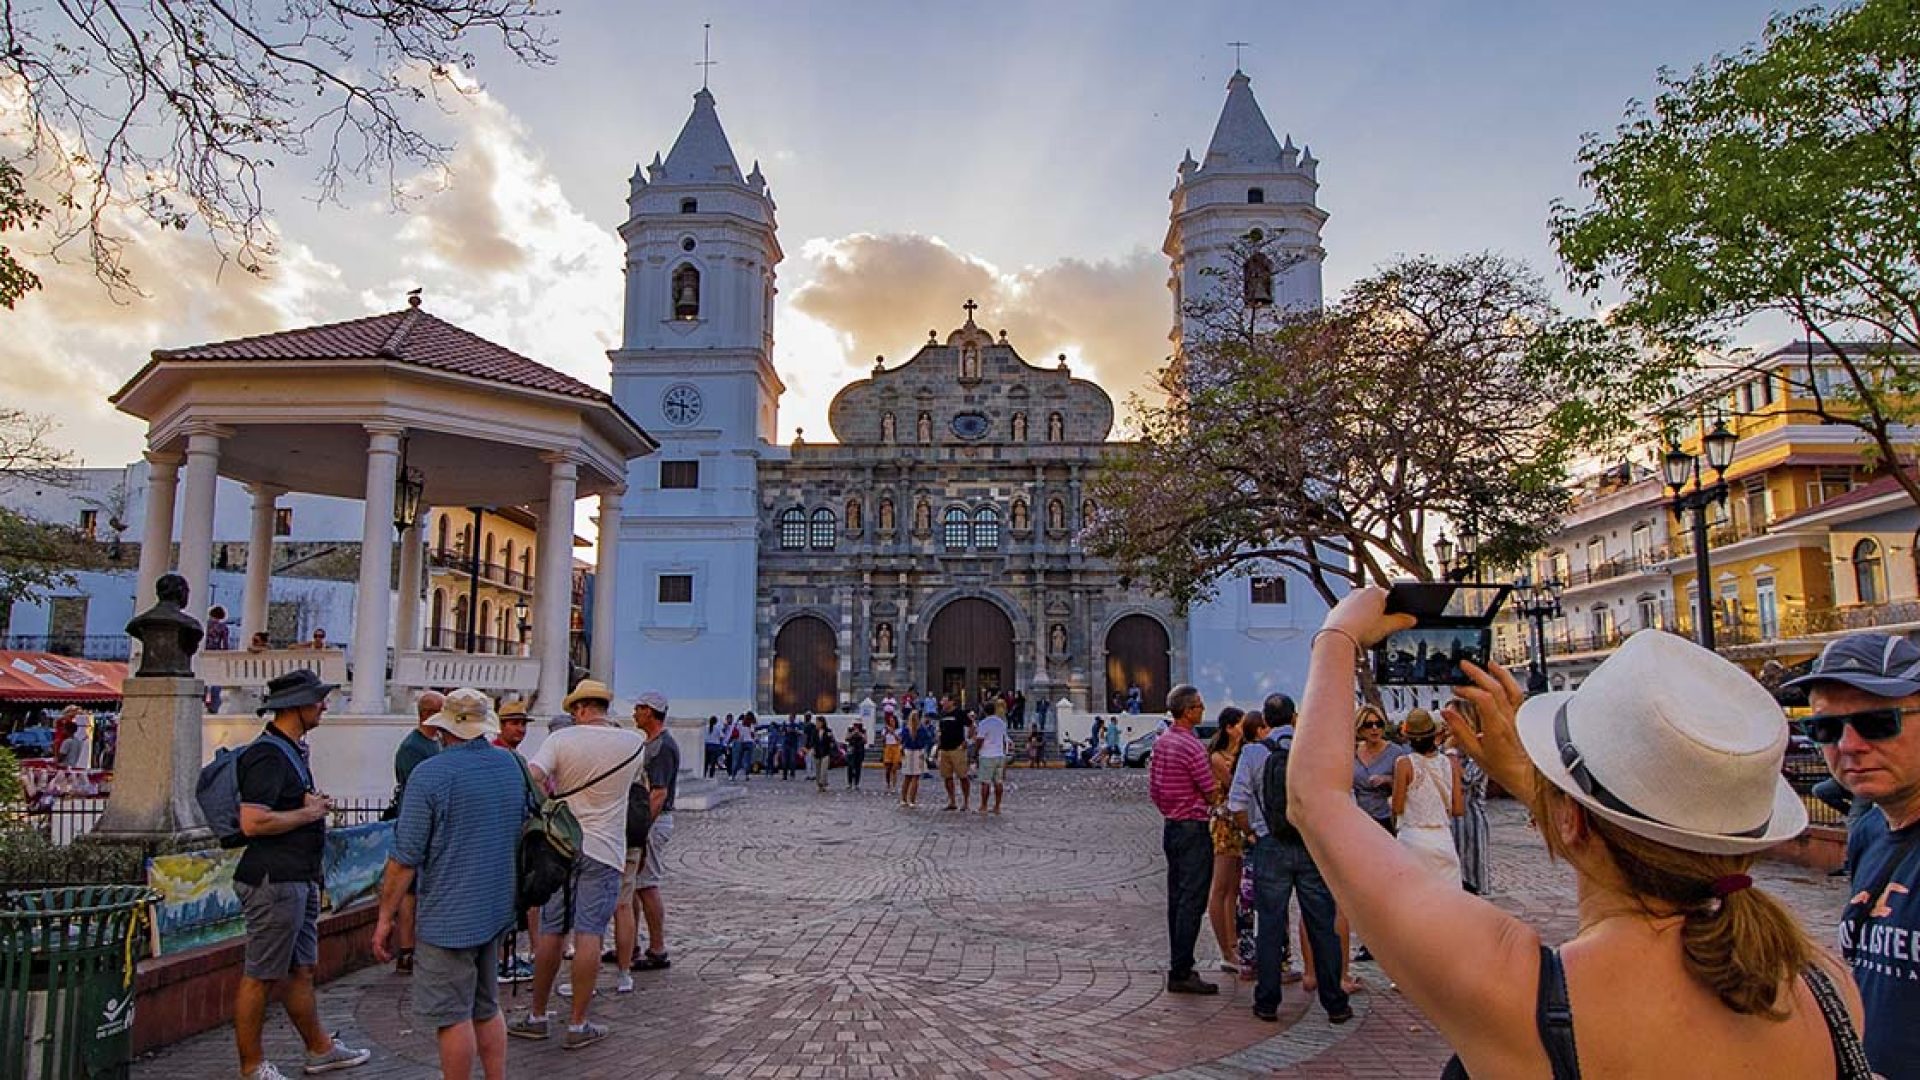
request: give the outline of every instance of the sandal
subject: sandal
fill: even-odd
[[[664,953],[655,953],[650,950],[645,950],[640,958],[635,960],[630,969],[636,971],[664,970],[671,967],[671,961],[668,955]]]

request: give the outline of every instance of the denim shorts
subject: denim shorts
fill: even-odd
[[[246,933],[243,974],[260,982],[286,979],[297,967],[313,967],[318,961],[317,923],[320,911],[321,885],[315,882],[273,882],[269,880],[256,887],[236,880],[234,887],[241,904]]]
[[[423,941],[417,943],[411,989],[413,1014],[417,1021],[431,1023],[438,1030],[469,1021],[486,1022],[499,1013],[497,993],[498,939],[476,946],[457,949],[440,948]]]
[[[568,922],[566,909],[567,891],[563,887],[542,907],[540,929],[543,934],[563,934],[569,931],[601,936],[612,920],[618,905],[623,874],[621,868],[611,867],[583,855],[577,860],[572,879],[573,904],[572,919]]]

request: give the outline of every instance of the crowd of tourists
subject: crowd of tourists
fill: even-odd
[[[1214,994],[1220,988],[1200,975],[1195,949],[1203,919],[1211,918],[1225,971],[1254,976],[1253,1015],[1275,1022],[1286,982],[1301,981],[1335,1025],[1352,1019],[1348,929],[1366,943],[1354,959],[1372,958],[1457,1051],[1442,1076],[1675,1076],[1673,1052],[1685,1047],[1685,1074],[1914,1079],[1920,1071],[1920,740],[1903,719],[1920,711],[1920,647],[1901,637],[1865,633],[1831,643],[1800,679],[1814,715],[1798,723],[1850,795],[1875,807],[1851,825],[1848,859],[1854,890],[1838,917],[1840,957],[1828,953],[1750,874],[1755,857],[1806,828],[1807,807],[1781,773],[1789,727],[1776,697],[1736,665],[1681,638],[1652,629],[1633,636],[1573,691],[1527,695],[1504,668],[1465,665],[1469,681],[1438,717],[1416,708],[1392,740],[1380,709],[1353,709],[1360,656],[1413,619],[1386,613],[1384,589],[1359,589],[1334,608],[1315,637],[1301,706],[1276,693],[1249,715],[1225,709],[1211,746],[1194,736],[1208,709],[1192,685],[1170,692],[1171,729],[1154,744],[1149,791],[1164,820],[1171,993]],[[1550,853],[1576,873],[1579,925],[1571,940],[1549,947],[1534,928],[1490,902],[1484,798],[1493,783],[1526,806]],[[1298,895],[1303,974],[1288,975],[1288,901]],[[1241,917],[1242,883],[1255,919]]]

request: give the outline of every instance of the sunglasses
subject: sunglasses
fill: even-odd
[[[1909,713],[1920,712],[1920,708],[1887,707],[1844,714],[1818,715],[1806,718],[1800,722],[1802,733],[1817,744],[1830,745],[1839,742],[1846,726],[1851,726],[1861,738],[1871,741],[1881,741],[1899,736],[1903,727],[1903,716]]]
[[[1361,730],[1372,729],[1380,729],[1384,730],[1385,725],[1379,721],[1366,721],[1359,725]]]

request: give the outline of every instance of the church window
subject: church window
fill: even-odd
[[[689,574],[663,574],[658,577],[657,602],[664,604],[686,604],[693,602],[693,576]]]
[[[665,490],[692,490],[699,488],[699,460],[662,460],[660,467],[660,487]]]
[[[1016,412],[1013,416],[1011,421],[1012,439],[1016,442],[1025,442],[1027,438],[1027,421],[1025,412]]]
[[[996,508],[989,506],[980,508],[976,513],[974,519],[973,542],[975,547],[983,549],[999,549],[1001,538],[1001,518]]]
[[[1277,576],[1256,576],[1251,579],[1251,603],[1256,604],[1277,604],[1282,605],[1287,603],[1285,578]]]
[[[964,550],[968,545],[971,537],[970,523],[966,511],[959,507],[951,507],[943,513],[943,543],[945,548],[950,551]]]
[[[1058,412],[1049,413],[1047,424],[1047,441],[1052,442],[1060,442],[1064,440],[1064,419],[1062,414]]]
[[[881,418],[881,441],[887,443],[895,442],[896,437],[896,421],[895,414],[891,411],[886,411]]]
[[[950,423],[950,428],[957,437],[971,441],[983,438],[990,429],[990,422],[985,415],[977,412],[964,412],[955,415]]]
[[[802,550],[806,547],[807,531],[806,513],[802,508],[794,507],[782,512],[779,523],[780,550]]]
[[[1265,201],[1265,193],[1263,188],[1257,187],[1248,188],[1247,195],[1247,204],[1263,204]]]
[[[692,214],[698,212],[698,201],[694,198],[683,198],[680,203],[680,212],[683,214]]]
[[[684,237],[681,241],[681,247],[684,252],[691,252],[695,250],[697,246],[697,242],[695,238],[691,237]]]
[[[1255,253],[1246,260],[1243,276],[1243,292],[1245,303],[1249,306],[1266,306],[1274,303],[1273,263],[1264,253]]]
[[[889,535],[893,533],[895,528],[895,511],[894,504],[891,499],[883,498],[878,504],[878,525],[880,533],[884,535]]]
[[[1083,528],[1092,526],[1097,515],[1097,506],[1094,500],[1087,499],[1083,501],[1081,523]]]
[[[1047,527],[1051,530],[1064,530],[1066,526],[1064,501],[1057,497],[1049,499],[1047,506]]]
[[[1012,505],[1011,514],[1011,528],[1017,532],[1023,532],[1027,530],[1030,524],[1028,503],[1023,499],[1016,499]]]
[[[849,534],[856,535],[861,532],[863,525],[863,507],[861,501],[857,499],[851,499],[846,502],[845,513],[846,526]]]
[[[833,550],[836,541],[837,521],[834,512],[826,508],[819,508],[813,512],[811,522],[811,547],[815,550]]]
[[[694,266],[683,264],[673,272],[672,280],[673,315],[676,320],[697,320],[700,315],[700,273]]]
[[[932,442],[932,419],[929,412],[923,411],[919,413],[917,424],[917,435],[919,442],[926,444]]]

